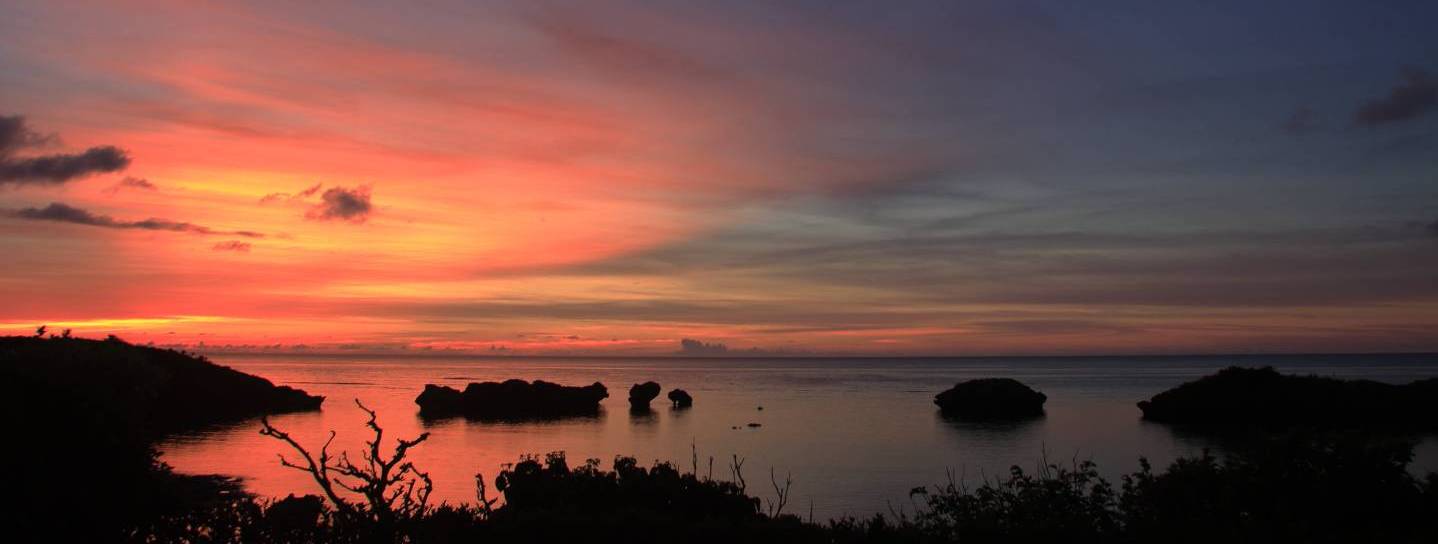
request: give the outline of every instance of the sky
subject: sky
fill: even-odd
[[[956,2],[64,2],[0,0],[0,334],[30,334],[40,323],[79,334],[216,350],[572,355],[759,354],[828,355],[988,355],[1438,351],[1438,2]]]

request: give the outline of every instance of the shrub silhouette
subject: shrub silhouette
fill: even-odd
[[[1173,542],[1212,542],[1226,540],[1297,542],[1420,542],[1438,535],[1438,488],[1431,473],[1426,481],[1416,479],[1406,468],[1411,458],[1411,442],[1353,434],[1317,435],[1302,433],[1258,441],[1238,454],[1221,460],[1211,455],[1177,460],[1165,472],[1156,474],[1145,461],[1140,472],[1124,477],[1121,510],[1129,536],[1139,540],[1162,539]]]
[[[1035,474],[1029,474],[1017,466],[1011,467],[1008,477],[970,489],[960,482],[950,482],[929,497],[927,509],[916,519],[924,533],[964,542],[1010,541],[1031,542],[1065,541],[1082,543],[1110,541],[1119,536],[1121,523],[1116,507],[1118,498],[1112,485],[1098,475],[1097,468],[1092,462],[1084,461],[1065,466],[1043,462]]]

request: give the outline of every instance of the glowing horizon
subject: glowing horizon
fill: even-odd
[[[411,10],[382,4],[82,5],[16,2],[0,30],[0,112],[12,130],[1,143],[0,216],[0,334],[29,334],[39,325],[168,345],[468,350],[534,354],[666,354],[687,338],[769,353],[919,355],[1438,351],[1438,197],[1437,69],[1423,16],[1332,6],[1291,21],[1293,9],[1156,6],[1143,23],[1087,17],[1071,6],[1020,8],[915,4],[902,11],[875,6],[636,6],[620,2],[555,9],[531,3],[446,4]],[[125,157],[91,156],[67,179],[26,160],[81,155],[108,145]],[[1328,43],[1332,24],[1374,19],[1342,44]]]

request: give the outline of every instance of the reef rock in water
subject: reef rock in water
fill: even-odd
[[[945,415],[967,419],[1010,419],[1042,416],[1047,396],[1018,381],[1007,378],[985,378],[962,382],[936,396],[934,401]]]
[[[609,396],[606,387],[599,382],[586,386],[565,386],[540,380],[529,382],[512,378],[503,382],[470,383],[462,392],[449,387],[428,384],[415,401],[420,407],[420,415],[426,417],[443,417],[462,416],[474,418],[550,418],[596,414],[599,409],[599,402]]]

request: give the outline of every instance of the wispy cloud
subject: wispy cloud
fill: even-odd
[[[235,241],[224,241],[215,244],[212,249],[216,251],[249,252],[252,248],[252,244],[247,242]]]
[[[147,191],[155,191],[159,188],[147,179],[134,177],[126,177],[105,190],[105,194],[113,195],[125,189],[135,189]]]
[[[260,204],[267,204],[272,202],[287,201],[298,201],[312,196],[320,190],[322,186],[321,184],[316,184],[306,189],[293,194],[289,193],[278,192],[267,194],[259,200]]]
[[[219,231],[200,225],[157,218],[132,221],[117,220],[107,215],[93,213],[83,209],[57,202],[53,202],[44,208],[30,207],[12,211],[7,215],[26,220],[59,222],[105,228],[151,230],[181,232],[205,235],[223,235],[256,238],[263,238],[264,234],[251,231]]]

